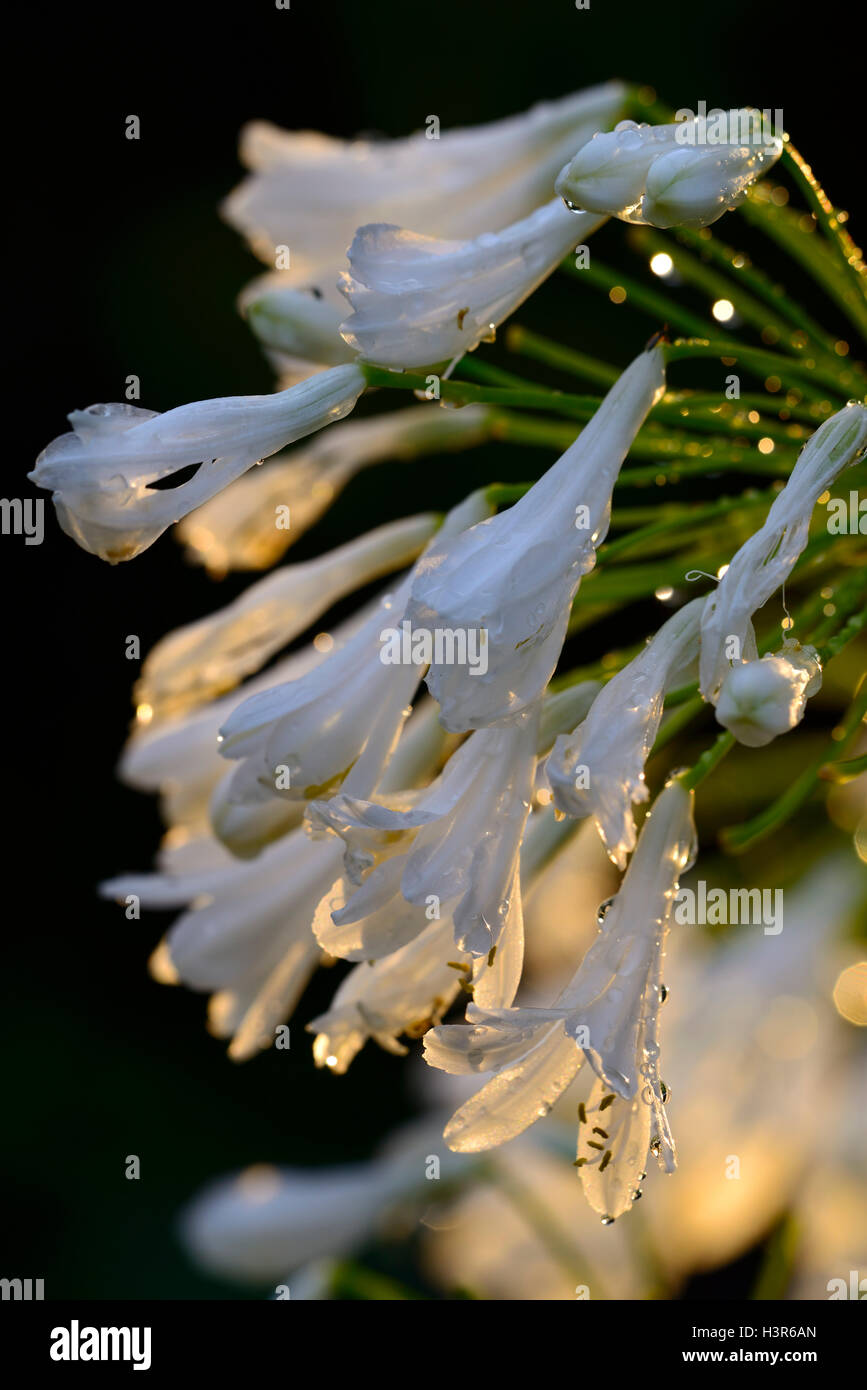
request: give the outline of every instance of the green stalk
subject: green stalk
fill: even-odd
[[[865,285],[865,267],[862,255],[845,229],[846,214],[834,207],[806,162],[791,141],[787,141],[783,152],[782,161],[803,195],[836,254],[845,274],[849,291],[845,296],[843,305],[862,334],[867,333],[867,289]]]
[[[664,346],[666,364],[686,359],[699,358],[725,359],[734,365],[740,360],[754,375],[766,378],[768,374],[777,377],[781,383],[814,394],[818,383],[842,399],[844,394],[836,377],[817,365],[810,365],[810,361],[796,361],[776,353],[720,339],[694,338],[677,340]]]

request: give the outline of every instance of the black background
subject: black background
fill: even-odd
[[[4,494],[30,496],[24,474],[73,408],[121,398],[128,373],[141,377],[142,404],[154,410],[209,396],[270,390],[272,375],[234,309],[235,296],[259,265],[215,209],[242,174],[235,155],[238,128],[253,116],[333,133],[408,134],[435,112],[444,128],[492,119],[612,76],[652,84],[672,106],[748,104],[784,109],[785,122],[830,189],[852,197],[864,180],[860,93],[846,76],[862,41],[853,12],[777,4],[684,4],[597,0],[580,13],[569,0],[440,0],[417,5],[387,0],[293,0],[289,11],[256,0],[228,5],[204,3],[33,6],[9,35],[8,80],[22,83],[5,123],[9,384]],[[364,1156],[412,1102],[401,1066],[369,1047],[342,1081],[313,1070],[305,1046],[234,1067],[203,1027],[204,999],[150,982],[144,963],[164,924],[152,916],[135,923],[95,897],[94,883],[117,871],[148,866],[160,829],[154,806],[115,783],[112,768],[126,732],[133,667],[124,657],[125,637],[136,632],[145,651],[163,632],[224,602],[247,582],[236,576],[216,589],[167,536],[132,564],[110,569],[61,535],[47,506],[45,543],[28,549],[18,536],[0,538],[4,581],[5,808],[6,1118],[3,1189],[2,1274],[45,1278],[48,1297],[233,1297],[191,1269],[173,1239],[174,1214],[205,1179],[251,1161],[330,1162]],[[527,476],[529,462],[479,454],[444,462],[436,499],[420,468],[386,467],[362,476],[293,554],[300,559],[387,517],[458,499],[471,481]],[[562,326],[562,340],[626,363],[643,340],[640,323],[625,336],[604,302],[587,302],[579,323]],[[749,1286],[749,1270],[739,1265],[697,1290],[739,1297]],[[323,1007],[335,981],[321,978],[302,1005],[301,1022]],[[142,1181],[125,1181],[124,1158],[141,1155]],[[141,140],[123,137],[128,114],[141,117]]]

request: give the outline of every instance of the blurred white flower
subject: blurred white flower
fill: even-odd
[[[53,440],[40,455],[30,477],[39,487],[51,489],[60,526],[84,549],[113,563],[134,558],[156,540],[167,527],[209,499],[262,458],[350,413],[366,384],[359,368],[349,365],[335,368],[288,390],[265,396],[229,397],[191,403],[161,414],[125,404],[96,405],[68,415],[74,430]],[[187,480],[168,489],[156,486],[181,469],[196,465],[198,470]]]
[[[574,156],[558,177],[555,190],[569,205],[592,212],[608,214],[632,223],[695,228],[705,227],[742,201],[750,184],[773,165],[782,153],[783,139],[766,133],[757,114],[746,110],[726,112],[722,139],[715,133],[713,117],[694,117],[690,122],[653,126],[623,120],[611,133],[597,132]]]
[[[765,522],[736,553],[715,590],[707,598],[701,626],[700,687],[705,698],[716,703],[724,678],[735,660],[753,661],[758,654],[751,618],[786,580],[807,542],[811,513],[818,497],[867,450],[867,407],[852,401],[818,427],[803,448],[787,482],[772,503]]]
[[[286,455],[280,455],[246,474],[179,523],[178,535],[191,557],[219,577],[231,569],[266,569],[317,521],[345,486],[364,467],[393,458],[409,460],[425,454],[469,448],[489,437],[492,413],[481,405],[451,411],[420,404],[367,419],[346,421],[338,431],[326,431]]]
[[[470,241],[446,241],[384,223],[360,226],[347,253],[351,270],[341,273],[340,286],[354,312],[340,327],[344,339],[367,362],[400,370],[449,363],[493,337],[498,326],[546,279],[568,252],[601,225],[605,218],[591,214],[573,215],[556,198],[501,232],[487,231]]]
[[[662,348],[655,345],[639,355],[621,375],[570,448],[514,506],[473,528],[418,563],[408,613],[415,628],[486,633],[487,672],[470,675],[466,667],[433,661],[426,678],[429,689],[441,705],[443,725],[452,731],[463,731],[510,719],[542,693],[554,671],[566,633],[571,606],[582,577],[595,565],[596,550],[608,531],[613,485],[638,429],[665,388]]]
[[[750,747],[764,746],[780,735],[795,727],[803,717],[807,698],[822,685],[821,665],[814,648],[804,647],[794,651],[795,643],[779,653],[734,665],[725,677],[716,702],[716,720],[732,733],[741,744]]]
[[[686,605],[663,624],[644,650],[607,683],[595,700],[585,720],[568,735],[559,735],[544,768],[558,810],[573,816],[593,816],[609,855],[622,870],[635,843],[635,827],[631,804],[647,800],[644,767],[662,718],[665,693],[690,679],[698,659],[698,637],[704,598]]]

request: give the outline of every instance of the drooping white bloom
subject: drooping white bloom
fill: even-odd
[[[867,407],[852,401],[817,428],[804,447],[787,482],[773,502],[763,525],[736,553],[715,590],[707,597],[701,629],[700,690],[705,698],[716,703],[721,685],[734,661],[755,659],[758,653],[751,618],[786,580],[807,542],[811,515],[816,500],[846,468],[857,461],[867,448]]]
[[[182,1241],[198,1263],[217,1276],[250,1283],[288,1283],[290,1299],[308,1298],[310,1284],[321,1287],[321,1262],[346,1255],[376,1233],[390,1210],[410,1202],[423,1209],[432,1200],[426,1176],[432,1152],[441,1160],[441,1176],[449,1181],[462,1173],[467,1163],[456,1156],[438,1153],[440,1125],[435,1116],[429,1115],[400,1129],[382,1153],[367,1162],[315,1170],[279,1169],[260,1164],[229,1179],[220,1180],[201,1192],[183,1214],[181,1229]]]
[[[348,251],[350,271],[342,273],[339,285],[355,312],[340,327],[345,340],[367,362],[399,369],[425,367],[452,361],[494,336],[497,327],[540,285],[573,247],[585,240],[605,219],[599,215],[571,213],[556,198],[499,233],[486,231],[471,241],[446,241],[384,223],[360,226]]]
[[[359,368],[349,365],[335,368],[286,391],[267,396],[229,397],[191,403],[161,414],[125,404],[96,405],[68,415],[74,430],[53,440],[40,455],[30,477],[38,486],[52,489],[60,527],[84,548],[112,563],[133,558],[154,542],[167,527],[203,503],[265,456],[349,414],[366,384]],[[183,468],[199,464],[196,474],[178,486],[161,490],[157,484]]]
[[[169,634],[154,647],[145,661],[135,691],[136,702],[150,707],[155,718],[177,715],[219,695],[265,664],[269,657],[288,644],[344,595],[389,571],[409,564],[437,529],[437,518],[430,513],[387,524],[314,560],[286,566],[254,584],[225,608]]]
[[[544,768],[558,809],[571,816],[593,816],[610,857],[622,869],[636,841],[632,804],[648,798],[643,770],[662,718],[665,693],[688,680],[698,659],[698,637],[704,598],[687,604],[664,623],[644,650],[607,683],[595,700],[585,720],[568,735],[559,735]]]
[[[390,1052],[407,1052],[399,1037],[417,1038],[438,1022],[462,988],[485,1008],[501,1008],[511,1004],[521,971],[523,951],[523,921],[520,894],[521,885],[531,885],[545,865],[553,844],[564,833],[548,811],[531,816],[520,849],[520,875],[513,873],[515,888],[494,962],[455,950],[453,916],[445,904],[415,906],[396,893],[365,920],[341,926],[332,921],[336,900],[328,895],[321,903],[314,921],[314,932],[326,951],[360,961],[340,985],[328,1011],[308,1025],[317,1034],[313,1050],[316,1063],[342,1074],[369,1037]]]
[[[574,1078],[586,1056],[598,1079],[581,1120],[578,1151],[579,1169],[590,1203],[612,1219],[632,1205],[650,1151],[670,1169],[674,1164],[674,1147],[663,1106],[667,1092],[659,1076],[658,1015],[662,997],[660,970],[677,884],[695,851],[691,793],[674,780],[661,793],[647,819],[620,889],[608,908],[598,937],[555,1007],[484,1010],[468,1006],[468,1026],[447,1025],[434,1028],[425,1038],[426,1061],[451,1073],[495,1072],[491,1080],[455,1113],[444,1134],[451,1148],[473,1153],[504,1143],[544,1116]]]
[[[393,458],[410,460],[420,455],[474,446],[489,435],[492,413],[481,405],[452,411],[420,404],[371,418],[344,422],[340,430],[326,431],[286,455],[282,455],[249,472],[183,520],[177,529],[189,555],[219,577],[231,569],[266,569],[323,514],[347,483],[364,467]]]
[[[260,802],[278,794],[299,801],[321,796],[353,770],[354,794],[366,796],[375,788],[420,679],[421,668],[412,662],[394,667],[382,662],[382,630],[404,620],[414,570],[391,594],[382,599],[351,641],[308,676],[252,697],[234,710],[222,729],[220,751],[224,756],[241,762],[231,781],[230,798],[243,803]],[[434,553],[490,509],[482,493],[477,493],[451,511],[425,554]]]
[[[312,132],[289,133],[261,121],[247,126],[242,134],[241,159],[253,172],[223,204],[224,217],[247,236],[261,258],[273,267],[276,247],[284,246],[291,252],[286,282],[301,290],[314,288],[337,307],[336,280],[355,229],[368,221],[397,222],[414,230],[441,237],[468,237],[499,229],[527,215],[548,197],[557,170],[576,148],[615,119],[626,95],[622,83],[608,83],[482,126],[443,132],[428,130],[405,139],[343,141]]]
[[[807,699],[820,688],[822,680],[821,664],[815,649],[790,642],[779,653],[734,665],[724,679],[716,704],[716,720],[731,732],[740,743],[750,747],[764,746],[781,734],[795,727],[803,717]]]
[[[458,732],[510,719],[543,692],[555,668],[566,633],[572,601],[582,578],[595,564],[596,549],[607,533],[613,486],[631,444],[646,415],[665,390],[664,361],[660,346],[648,348],[624,371],[576,440],[555,464],[513,507],[474,527],[443,549],[419,561],[409,612],[414,628],[486,634],[487,671],[471,675],[465,667],[433,661],[426,679],[431,692],[441,705],[444,727]]]
[[[161,867],[171,874],[179,858],[178,872],[183,872],[190,855],[197,865],[200,852],[212,839],[211,828],[237,856],[246,857],[257,852],[273,838],[300,823],[303,807],[281,800],[250,808],[223,805],[218,789],[226,774],[226,766],[218,751],[218,729],[242,698],[304,675],[325,660],[327,652],[312,643],[280,661],[264,673],[246,682],[242,693],[234,692],[180,717],[154,722],[152,707],[139,703],[135,727],[121,757],[119,779],[138,790],[160,794],[160,812],[169,829],[161,854]],[[368,608],[341,623],[328,634],[334,652],[342,649],[370,614]],[[205,848],[206,862],[211,863],[209,848]]]
[[[719,113],[719,117],[694,117],[691,121],[655,126],[623,120],[611,133],[597,132],[560,173],[555,188],[568,204],[588,211],[611,215],[632,223],[698,228],[707,226],[742,201],[750,184],[775,163],[782,153],[783,141],[765,130],[759,113],[745,110]]]

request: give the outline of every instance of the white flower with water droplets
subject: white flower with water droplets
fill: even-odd
[[[554,671],[566,633],[572,603],[583,576],[592,568],[609,524],[612,491],[621,466],[644,419],[665,388],[663,351],[657,344],[640,354],[618,379],[571,447],[513,507],[478,525],[418,563],[409,612],[414,628],[476,632],[486,641],[487,671],[473,674],[458,665],[433,662],[425,680],[441,707],[444,726],[458,732],[509,720],[542,694]]]
[[[660,969],[677,886],[695,851],[691,792],[672,780],[658,797],[646,821],[619,892],[607,907],[598,937],[555,1007],[482,1010],[472,1005],[467,1008],[468,1024],[435,1027],[425,1038],[425,1060],[446,1071],[461,1073],[495,1071],[493,1078],[455,1113],[444,1134],[451,1148],[473,1153],[506,1142],[546,1114],[576,1076],[585,1055],[598,1077],[586,1119],[580,1115],[578,1166],[590,1201],[611,1220],[632,1204],[649,1150],[670,1167],[674,1164],[674,1147],[663,1108],[667,1094],[658,1072],[658,1015],[662,997]]]
[[[821,666],[815,649],[790,642],[779,653],[734,665],[724,679],[716,704],[716,720],[746,746],[760,748],[795,727],[803,717],[807,699],[820,688],[822,680]]]
[[[666,692],[694,677],[692,669],[698,659],[699,628],[704,599],[697,599],[686,605],[663,624],[644,650],[607,683],[595,700],[585,720],[571,734],[558,736],[544,769],[558,810],[576,817],[593,816],[610,857],[622,870],[635,843],[635,827],[631,804],[648,799],[643,769],[659,728]]]
[[[350,413],[366,384],[362,373],[355,365],[337,367],[286,391],[264,396],[230,397],[189,403],[161,414],[126,404],[96,405],[68,415],[74,430],[55,439],[43,450],[30,477],[40,487],[51,489],[60,525],[84,549],[113,563],[134,558],[151,544],[172,524],[221,490],[264,457]],[[182,469],[197,465],[196,473],[186,481],[168,489],[156,486]]]
[[[787,579],[808,540],[810,519],[815,502],[846,468],[855,463],[867,449],[867,407],[852,401],[819,426],[803,448],[784,488],[776,495],[763,525],[736,553],[715,590],[707,598],[701,625],[700,688],[705,699],[716,702],[723,682],[735,659],[753,661],[758,654],[751,618]]]
[[[610,133],[597,132],[573,157],[557,178],[556,191],[571,207],[614,216],[632,223],[699,228],[709,225],[742,200],[749,185],[774,164],[782,152],[783,140],[766,132],[759,113],[745,110],[720,113],[722,135],[716,129],[715,118],[694,117],[691,121],[654,126],[624,120]]]
[[[449,363],[494,337],[497,327],[541,284],[573,247],[585,240],[605,219],[592,214],[573,215],[555,198],[525,218],[500,232],[484,232],[472,241],[444,241],[385,223],[360,226],[348,251],[350,270],[341,274],[340,287],[355,312],[340,326],[343,336],[365,361],[399,370]]]

